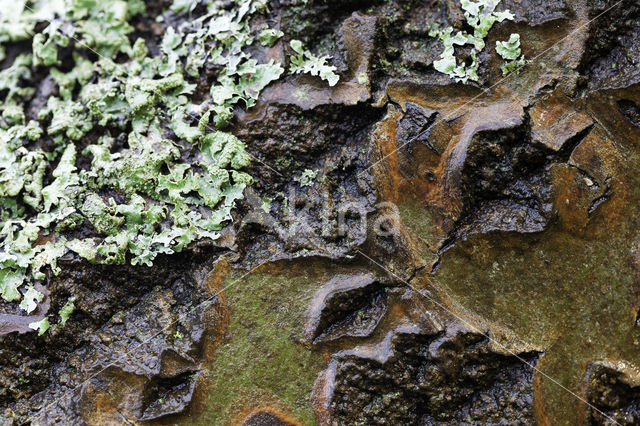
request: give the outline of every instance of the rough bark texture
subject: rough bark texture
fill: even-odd
[[[640,418],[638,302],[638,224],[640,137],[640,1],[612,1],[542,0],[502,1],[517,19],[495,25],[480,56],[480,83],[471,85],[456,84],[431,66],[441,52],[440,42],[428,36],[430,21],[464,28],[459,2],[446,0],[308,1],[308,5],[272,0],[264,20],[278,23],[285,36],[264,57],[286,57],[289,39],[301,39],[314,51],[330,54],[341,78],[334,88],[312,76],[288,76],[269,85],[254,108],[237,111],[231,129],[254,159],[247,170],[255,179],[218,242],[195,244],[179,255],[159,257],[153,267],[97,267],[70,255],[62,261],[62,274],[47,276],[44,308],[56,312],[72,293],[77,307],[67,326],[39,337],[27,331],[9,305],[0,304],[0,422],[44,424],[167,423],[181,422],[258,425],[309,423],[300,413],[313,413],[318,424],[637,424]],[[291,283],[277,304],[261,293],[264,312],[285,312],[281,323],[270,324],[279,340],[321,363],[314,386],[300,382],[294,398],[278,386],[279,360],[264,371],[276,381],[233,403],[240,407],[208,409],[226,389],[210,385],[209,373],[236,375],[259,357],[269,357],[254,319],[235,329],[231,322],[255,308],[228,302],[226,286],[251,282],[243,273],[263,263]],[[529,63],[521,73],[502,79],[495,43],[518,31]],[[293,299],[295,277],[309,270],[327,278],[310,284],[301,310]],[[218,353],[242,340],[246,330],[250,344],[233,365],[218,365]],[[143,36],[156,50],[163,25],[151,20],[138,22],[133,37]],[[34,74],[40,103],[56,88]],[[309,186],[298,179],[306,169],[318,172]],[[203,74],[197,88],[206,98],[211,81]],[[7,51],[8,57],[30,47],[17,44]]]

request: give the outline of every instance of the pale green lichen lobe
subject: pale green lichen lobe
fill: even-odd
[[[467,83],[469,80],[477,82],[479,78],[478,74],[479,66],[478,54],[484,49],[486,36],[495,23],[514,19],[514,15],[509,10],[501,11],[495,10],[501,0],[461,0],[461,4],[467,24],[473,28],[473,35],[463,31],[454,32],[454,27],[441,28],[438,24],[433,24],[428,35],[439,39],[444,47],[439,60],[434,61],[433,65],[436,70],[447,75],[457,82]],[[524,56],[517,60],[520,53],[514,58],[510,59],[517,49],[519,52],[519,34],[512,34],[511,39],[504,46],[498,42],[497,49],[498,53],[505,59],[513,61],[506,64],[501,68],[504,74],[515,70],[519,71],[524,65]],[[466,45],[471,45],[471,64],[458,63],[455,53],[456,46],[462,47]],[[517,47],[515,43],[514,36],[517,36]]]
[[[336,67],[327,64],[328,56],[317,56],[305,49],[301,41],[297,40],[292,40],[289,45],[297,55],[290,56],[290,71],[292,74],[307,73],[314,76],[318,76],[322,79],[328,82],[329,86],[334,86],[339,81],[339,76],[335,73]]]

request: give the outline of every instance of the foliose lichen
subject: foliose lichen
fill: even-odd
[[[461,0],[461,6],[464,11],[464,16],[467,23],[473,30],[473,35],[461,30],[454,33],[454,27],[441,28],[437,23],[432,24],[429,35],[439,39],[444,47],[439,59],[433,63],[435,69],[440,72],[446,74],[457,82],[479,81],[478,71],[479,67],[478,53],[484,49],[486,36],[495,23],[514,19],[514,15],[509,10],[499,11],[495,10],[501,0]],[[519,61],[515,60],[520,56],[519,45],[519,35],[513,33],[508,43],[515,43],[512,37],[517,36],[517,47],[510,44],[506,46],[500,45],[498,52],[503,58],[515,62],[506,64],[502,68],[503,73],[513,70],[519,70],[525,64],[523,56]],[[459,63],[455,55],[455,46],[472,45],[470,53],[471,64]],[[511,58],[515,52],[516,47],[519,53],[515,58]]]
[[[146,17],[145,3],[139,0],[98,0],[40,1],[0,0],[0,61],[17,42],[31,41],[31,52],[20,52],[0,74],[0,297],[7,302],[17,302],[26,313],[33,312],[44,297],[32,284],[46,278],[45,272],[59,273],[57,260],[70,251],[93,263],[150,265],[158,255],[179,252],[199,238],[218,239],[220,230],[231,221],[231,211],[253,178],[241,170],[251,161],[241,140],[223,130],[233,116],[235,106],[253,106],[262,90],[285,72],[281,65],[272,61],[260,63],[249,53],[255,44],[271,45],[283,35],[277,30],[251,27],[250,18],[265,9],[267,0],[234,0],[234,7],[227,8],[224,1],[177,0],[155,20],[182,23],[166,27],[158,55],[151,55],[143,38],[133,39],[132,20]],[[215,69],[209,97],[197,104],[193,99],[196,83],[207,62]],[[35,75],[44,75],[56,86],[45,103],[36,99],[43,80]],[[75,307],[72,297],[59,312],[58,328],[64,326]],[[42,334],[51,326],[48,316],[30,326]],[[205,10],[196,17],[188,16],[200,3]]]

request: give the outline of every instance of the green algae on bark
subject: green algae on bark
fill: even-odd
[[[640,201],[640,178],[634,170],[639,162],[638,147],[626,145],[624,149],[626,161],[625,174],[629,188],[628,196],[620,217],[608,225],[602,222],[589,225],[585,235],[568,232],[558,224],[539,234],[525,235],[502,233],[475,235],[465,242],[461,242],[443,255],[441,265],[434,278],[456,300],[473,312],[491,321],[508,327],[521,339],[546,350],[537,367],[549,377],[541,377],[537,394],[547,418],[554,424],[576,424],[581,404],[571,392],[581,395],[588,362],[602,360],[618,360],[640,365],[640,331],[636,325],[637,297],[638,288],[632,263],[630,259],[637,243],[640,220],[635,209]]]
[[[291,415],[303,424],[310,425],[315,423],[311,402],[311,390],[319,371],[324,367],[322,354],[308,349],[303,342],[303,327],[306,311],[320,285],[340,269],[339,265],[318,261],[297,262],[292,261],[279,263],[268,267],[264,266],[244,277],[247,272],[237,271],[231,272],[223,285],[226,298],[230,308],[230,322],[227,333],[227,340],[217,348],[214,360],[209,369],[209,397],[203,413],[193,420],[193,424],[227,424],[242,414],[266,406],[273,406]]]

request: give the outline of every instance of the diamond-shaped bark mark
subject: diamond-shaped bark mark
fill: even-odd
[[[304,331],[306,340],[314,344],[335,340],[343,337],[364,337],[369,335],[373,332],[387,310],[387,295],[384,287],[371,274],[362,274],[360,275],[338,275],[325,284],[317,293],[308,312]]]

